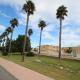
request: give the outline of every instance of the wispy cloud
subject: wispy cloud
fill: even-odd
[[[0,10],[0,15],[8,19],[11,19],[11,17],[1,11]]]

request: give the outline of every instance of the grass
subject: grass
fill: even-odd
[[[19,55],[14,55],[10,56],[0,56],[6,59],[14,62],[28,68],[38,72],[45,75],[55,79],[56,80],[80,80],[80,61],[72,60],[66,60],[64,59],[60,61],[59,60],[58,58],[55,58],[43,56],[37,57],[38,56],[32,57],[25,57],[25,62],[21,62],[21,56]]]

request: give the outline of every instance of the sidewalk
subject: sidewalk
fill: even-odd
[[[0,65],[10,73],[16,78],[19,80],[55,80],[53,79],[52,79],[41,74],[37,72],[31,70],[27,68],[21,66],[10,61],[6,60],[2,58],[0,58]]]

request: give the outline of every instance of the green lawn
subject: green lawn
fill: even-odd
[[[38,56],[32,57],[25,57],[25,62],[21,62],[21,56],[19,55],[13,55],[11,56],[5,56],[7,57],[0,56],[2,57],[9,60],[21,65],[33,70],[45,75],[55,79],[56,80],[80,80],[80,61],[72,60],[62,60],[60,61],[56,58],[47,57],[43,56],[37,57]]]

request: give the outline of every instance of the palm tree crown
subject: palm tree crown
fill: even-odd
[[[6,30],[8,34],[12,32],[12,28],[10,27],[9,26]]]
[[[30,14],[34,14],[35,8],[34,3],[32,1],[28,0],[28,2],[27,0],[25,5],[24,3],[23,9],[24,11],[30,15]]]
[[[31,29],[28,30],[28,34],[30,37],[33,33],[33,30]]]
[[[41,20],[40,21],[38,25],[40,29],[41,28],[42,31],[43,29],[46,25],[45,21]]]
[[[57,19],[61,19],[60,18],[63,20],[65,15],[66,17],[67,15],[67,11],[68,13],[67,8],[68,7],[66,7],[64,5],[60,6],[57,10],[57,12],[56,15]]]
[[[2,34],[3,36],[4,38],[7,34],[7,31],[6,31]]]
[[[14,19],[10,20],[10,23],[13,28],[16,26],[18,26],[18,20],[16,18],[12,18]]]

